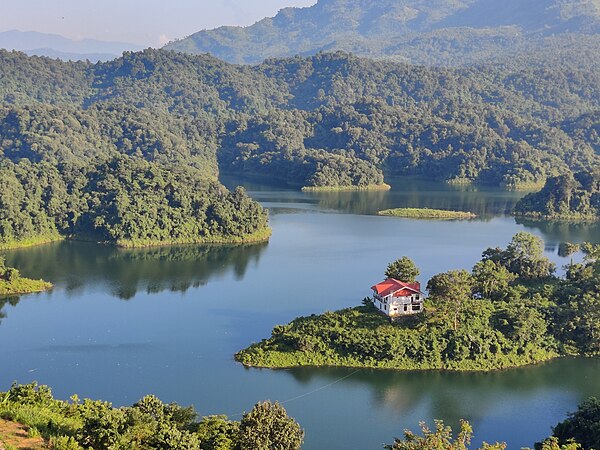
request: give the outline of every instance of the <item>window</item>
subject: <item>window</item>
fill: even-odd
[[[407,312],[408,310],[408,305],[404,305],[404,311]]]

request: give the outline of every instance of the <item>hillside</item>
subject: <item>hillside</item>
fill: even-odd
[[[492,0],[319,0],[315,5],[305,8],[285,8],[274,17],[264,19],[249,27],[223,27],[212,30],[203,30],[184,39],[168,44],[167,49],[191,53],[209,53],[232,63],[257,63],[267,58],[300,55],[312,55],[320,51],[342,50],[369,57],[386,58],[420,64],[436,64],[453,65],[507,59],[516,50],[520,53],[536,52],[563,45],[578,38],[580,42],[570,49],[597,48],[600,29],[600,1],[538,0],[526,2],[511,0],[498,3]]]
[[[596,171],[586,171],[573,174],[568,174],[548,179],[542,190],[536,193],[529,194],[519,201],[515,208],[515,215],[534,218],[567,220],[583,220],[594,221],[600,219],[600,173]]]
[[[258,174],[299,187],[359,187],[382,183],[385,175],[418,175],[461,183],[482,183],[516,188],[542,185],[547,177],[585,169],[597,163],[597,134],[600,105],[600,72],[594,59],[578,67],[560,65],[560,54],[533,68],[518,63],[458,69],[432,68],[359,58],[343,53],[321,54],[313,57],[270,60],[258,66],[234,66],[207,55],[192,55],[147,49],[103,64],[69,63],[0,51],[0,98],[5,100],[0,112],[0,146],[4,157],[16,162],[23,158],[36,162],[87,164],[104,155],[124,154],[164,165],[185,165],[214,180],[220,170]]]

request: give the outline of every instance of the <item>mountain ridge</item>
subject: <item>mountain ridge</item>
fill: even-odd
[[[142,50],[142,46],[124,42],[110,41],[104,41],[93,39],[87,39],[75,40],[56,34],[31,31],[9,30],[0,33],[0,48],[11,50],[21,51],[31,56],[43,56],[65,60],[88,60],[92,62],[105,61],[119,57],[125,51],[137,51]]]
[[[486,58],[476,53],[483,49],[488,56],[530,43],[540,46],[547,45],[546,39],[569,34],[600,36],[600,0],[569,1],[565,0],[533,0],[525,6],[517,0],[507,0],[500,6],[492,0],[319,0],[315,5],[303,8],[283,8],[276,16],[263,19],[248,27],[222,27],[212,30],[202,30],[184,39],[167,44],[166,49],[192,53],[210,53],[231,63],[257,63],[271,57],[307,56],[323,51],[341,50],[372,58],[386,58],[420,64],[446,64],[454,59],[459,63],[481,62]]]

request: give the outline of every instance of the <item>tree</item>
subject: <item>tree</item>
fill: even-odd
[[[204,417],[198,425],[197,434],[201,442],[200,446],[201,450],[233,450],[237,448],[239,432],[239,422],[228,421],[226,416],[210,416]]]
[[[256,404],[252,410],[243,416],[240,425],[240,450],[295,450],[300,449],[304,438],[304,432],[298,423],[288,416],[284,408],[278,403],[272,403],[268,401]]]
[[[553,434],[558,440],[560,444],[568,444],[571,440],[581,445],[583,449],[587,450],[600,448],[600,399],[593,397],[579,405],[578,410],[570,415],[566,420],[556,425],[553,430]]]
[[[483,297],[494,300],[500,299],[504,297],[510,285],[517,277],[506,268],[500,264],[489,259],[478,262],[473,269],[473,275],[475,283],[475,291]]]
[[[465,421],[461,421],[461,428],[455,440],[453,437],[452,429],[444,425],[443,421],[435,421],[436,427],[435,431],[430,430],[424,423],[421,423],[422,436],[419,436],[410,431],[405,431],[404,435],[404,439],[396,439],[394,444],[384,446],[388,450],[468,450],[473,434],[473,430],[470,424]],[[498,443],[491,445],[484,443],[480,450],[504,450],[507,445]]]
[[[543,253],[544,249],[544,244],[542,239],[530,233],[524,232],[519,232],[513,238],[503,253],[503,259],[508,270],[522,278],[528,279],[547,278],[551,276],[555,269],[555,265],[546,258]]]
[[[453,330],[458,330],[460,318],[464,310],[465,306],[472,297],[472,293],[474,284],[474,280],[471,274],[465,270],[455,270],[436,275],[428,282],[427,287],[430,297],[435,303],[439,311],[450,318],[453,324]]]
[[[403,257],[389,264],[385,272],[385,276],[389,278],[393,278],[405,282],[415,282],[417,277],[420,273],[420,271],[414,262],[407,256],[403,256]]]

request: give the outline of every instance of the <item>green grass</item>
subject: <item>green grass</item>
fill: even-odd
[[[342,192],[349,191],[347,192],[356,191],[386,191],[391,189],[390,185],[383,183],[384,184],[360,186],[308,186],[302,187],[302,192]]]
[[[22,248],[32,247],[47,244],[65,239],[59,233],[47,236],[42,236],[21,240],[0,241],[0,250],[8,250]]]
[[[443,210],[424,208],[398,208],[394,209],[390,209],[379,211],[377,215],[419,219],[431,219],[454,220],[466,220],[476,218],[476,214],[470,212]]]
[[[41,292],[52,289],[53,284],[42,280],[34,280],[26,278],[20,278],[11,282],[4,280],[0,280],[0,296],[25,294]]]
[[[183,238],[185,239],[176,239],[164,241],[140,239],[132,240],[117,240],[116,245],[123,248],[133,248],[154,247],[175,245],[198,244],[240,244],[265,242],[271,237],[272,231],[270,227],[266,227],[251,234],[240,236],[212,236],[207,238],[193,239]]]

